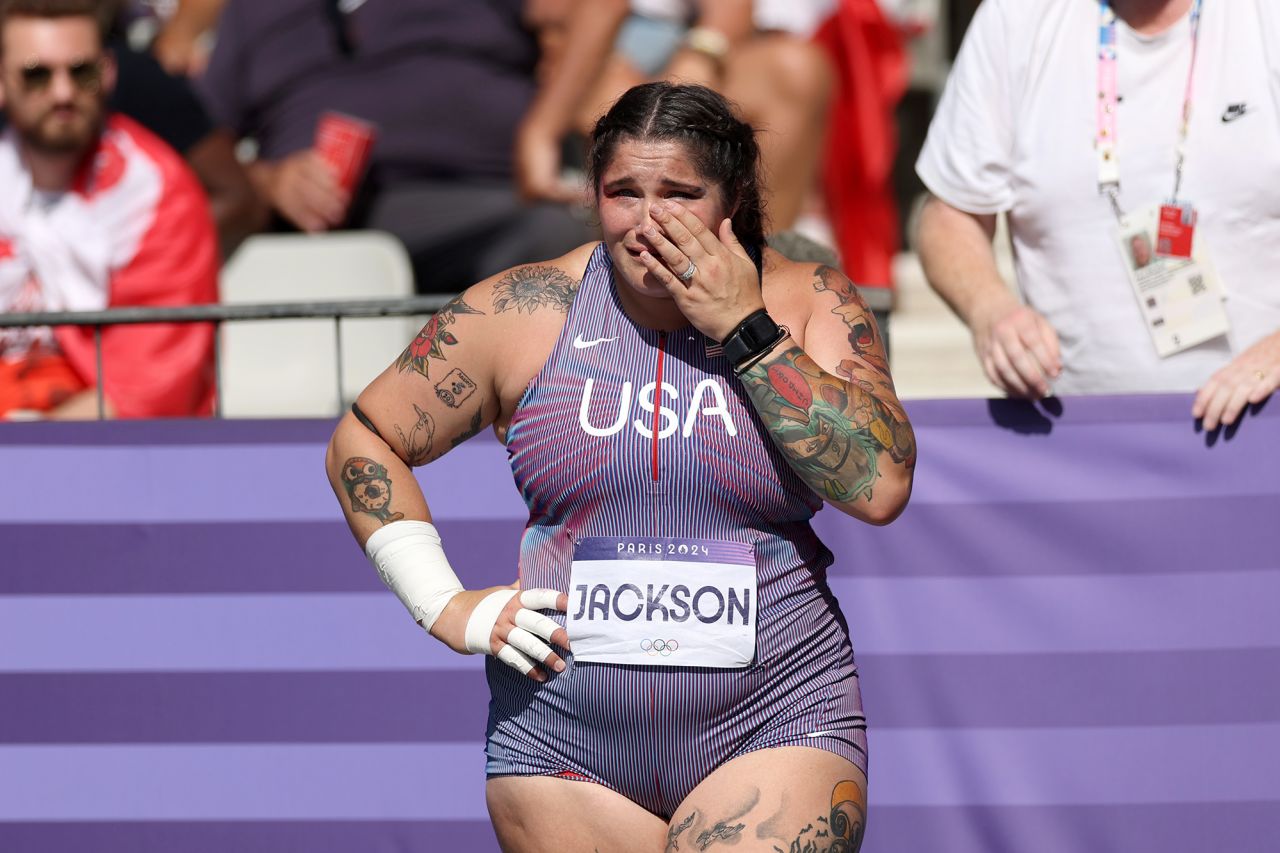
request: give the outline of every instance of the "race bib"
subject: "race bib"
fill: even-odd
[[[743,668],[754,660],[758,601],[754,548],[749,544],[715,540],[651,538],[588,537],[578,542],[572,564],[566,627],[576,661],[642,665]]]

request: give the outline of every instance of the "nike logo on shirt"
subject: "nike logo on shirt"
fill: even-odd
[[[1237,103],[1235,104],[1230,104],[1224,111],[1221,117],[1222,123],[1229,123],[1244,116],[1248,112],[1247,103]]]
[[[583,340],[581,334],[578,334],[572,342],[574,349],[583,349],[592,347],[599,344],[617,340],[617,337],[602,338],[591,340]]]

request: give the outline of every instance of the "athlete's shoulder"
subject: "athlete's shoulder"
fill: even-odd
[[[816,285],[826,275],[841,275],[833,265],[834,255],[828,263],[817,260],[793,260],[771,248],[765,248],[763,260],[763,288],[767,298],[771,296],[776,299],[807,304],[812,301],[813,294],[821,288]]]
[[[515,266],[485,280],[467,291],[471,299],[488,303],[496,314],[509,313],[530,315],[546,310],[565,314],[574,299],[593,251],[598,244],[591,242],[556,258]]]
[[[814,260],[797,262],[770,250],[765,255],[764,294],[767,307],[777,320],[786,324],[793,329],[804,329],[816,312],[824,315],[834,309],[852,304],[865,305],[857,287],[848,276],[832,263]]]
[[[814,263],[794,260],[771,246],[765,246],[762,252],[762,259],[763,283],[767,286],[781,285],[790,286],[803,277],[806,270],[812,270]]]

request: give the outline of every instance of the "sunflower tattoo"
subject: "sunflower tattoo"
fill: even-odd
[[[566,312],[580,284],[553,266],[527,266],[510,271],[495,287],[494,310],[500,313],[513,309],[521,313],[531,313],[544,304]]]

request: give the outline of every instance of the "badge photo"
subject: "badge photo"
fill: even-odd
[[[1163,358],[1185,350],[1228,332],[1230,327],[1224,304],[1224,292],[1213,267],[1202,252],[1191,258],[1167,257],[1155,250],[1167,215],[1181,221],[1187,217],[1180,208],[1171,208],[1176,214],[1165,214],[1170,205],[1148,207],[1122,219],[1115,235],[1128,277],[1157,354]],[[1195,222],[1192,210],[1190,221]]]

